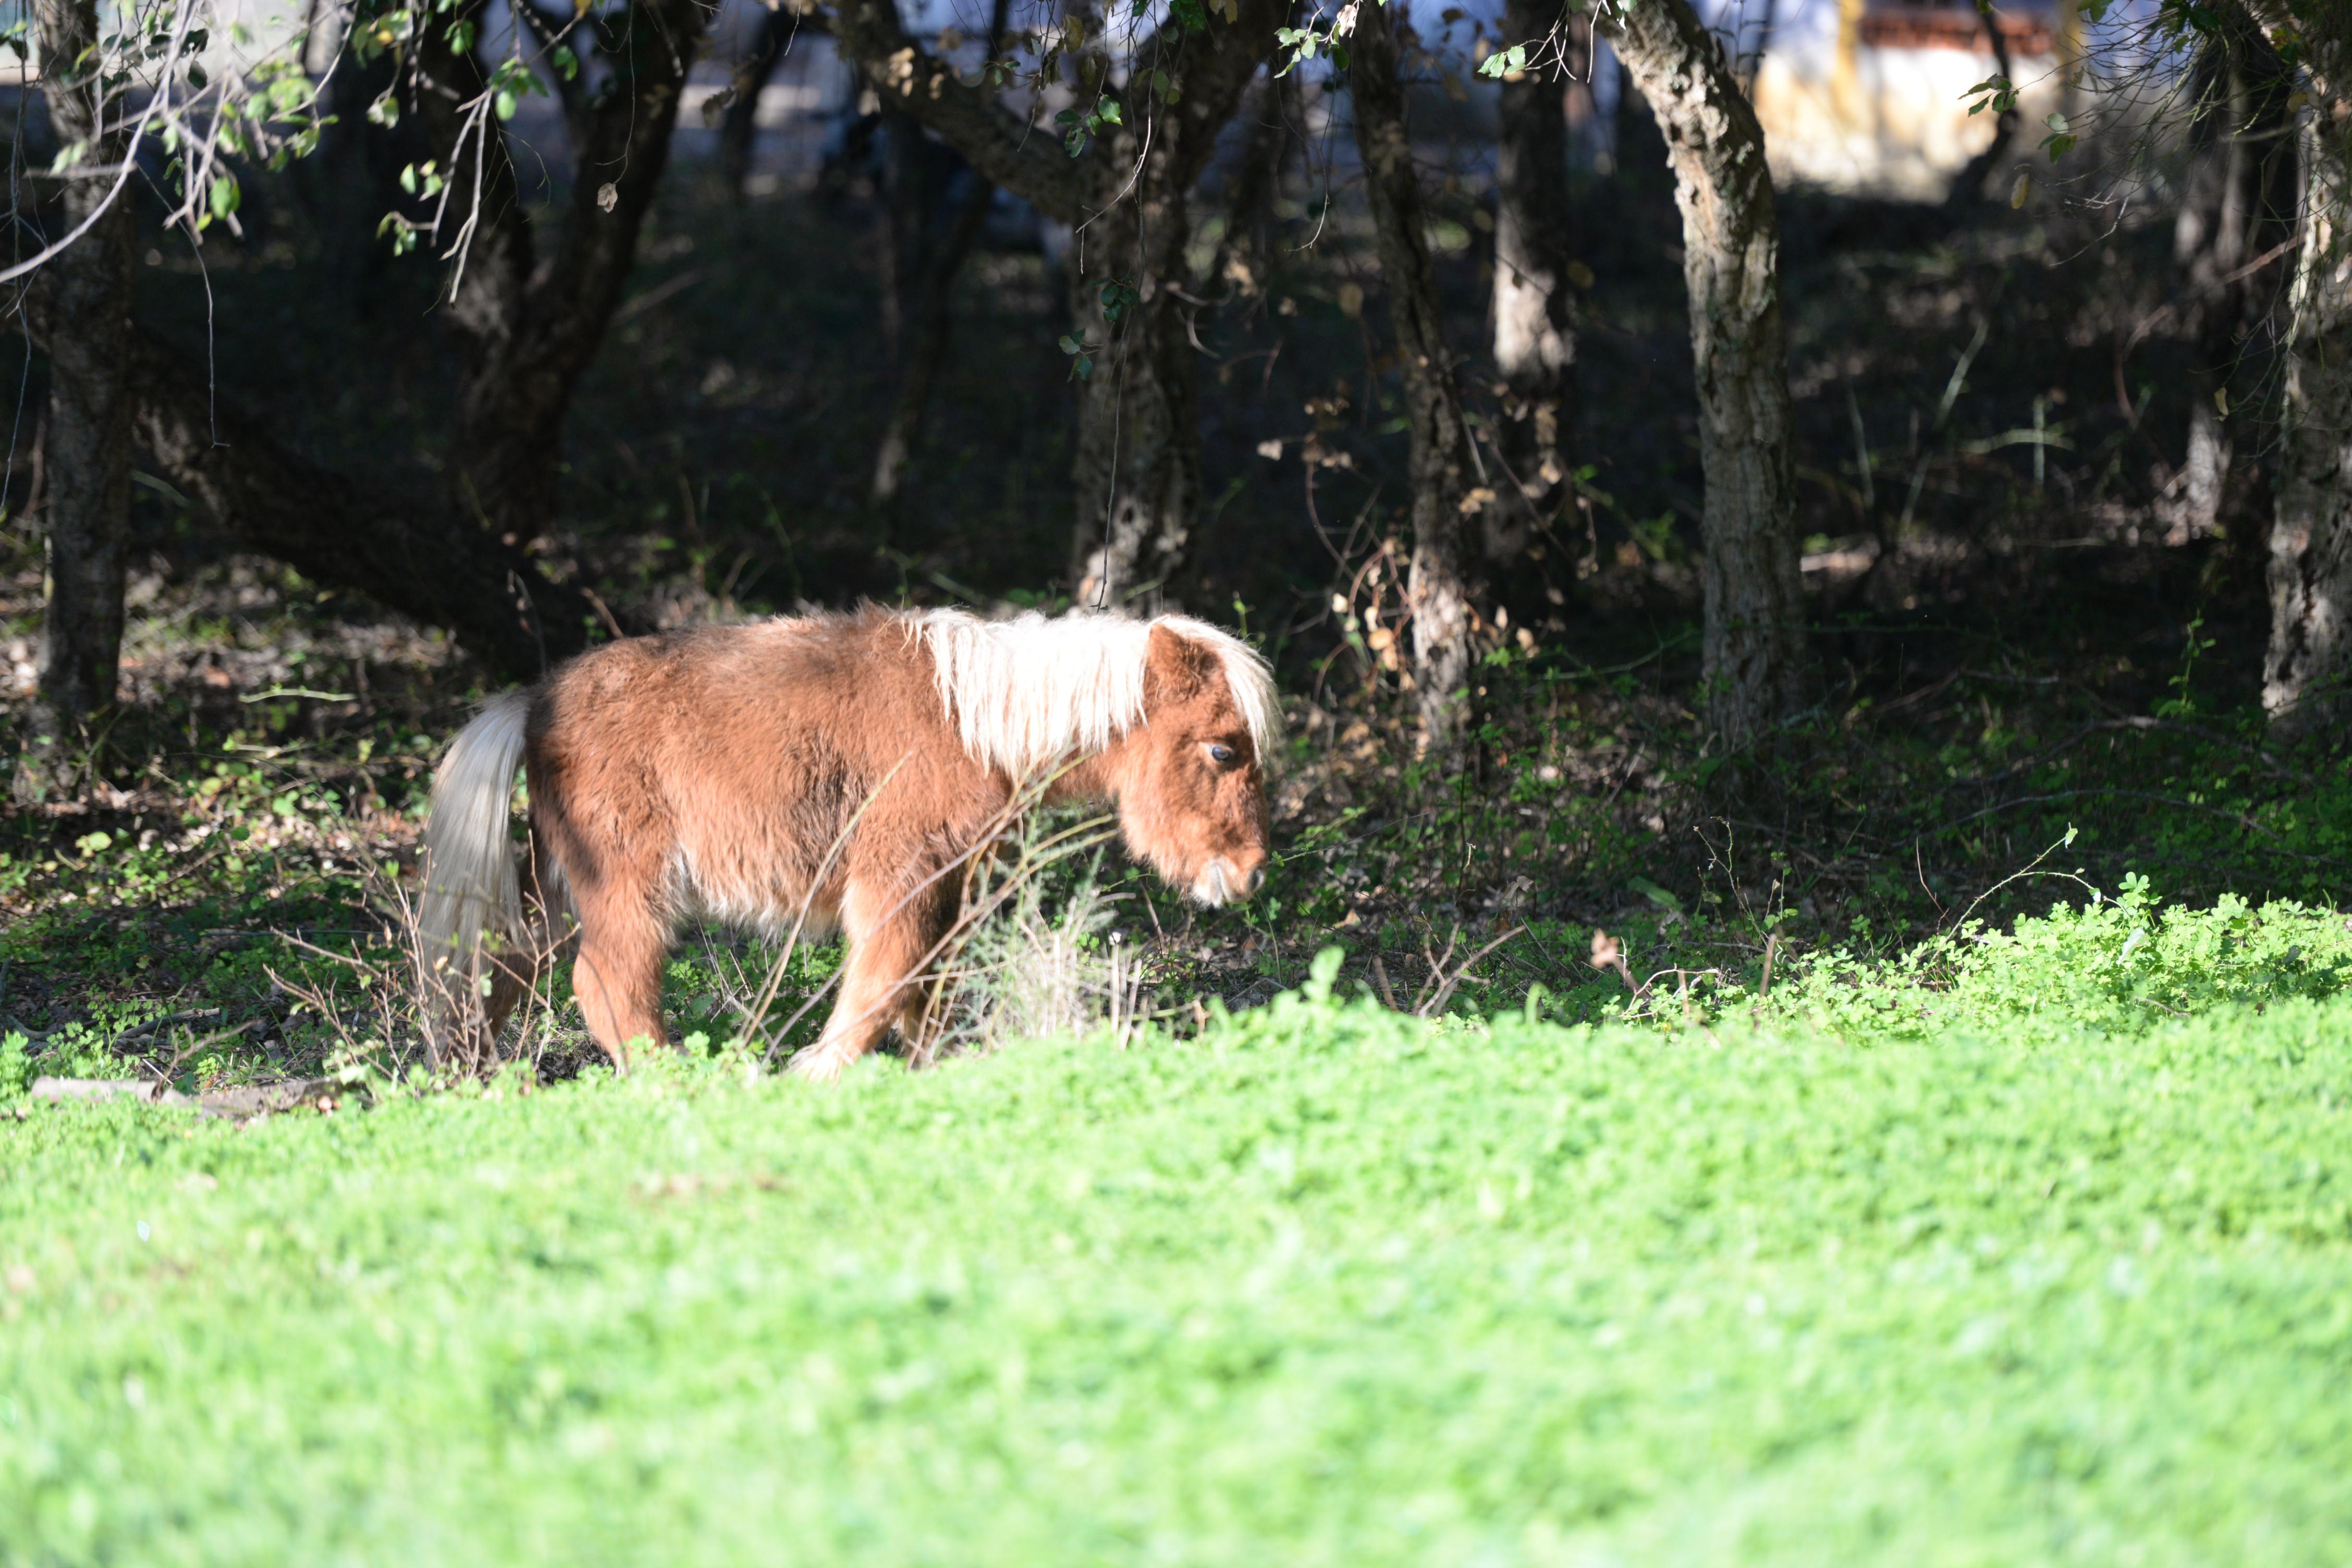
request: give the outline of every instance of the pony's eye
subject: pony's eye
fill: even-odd
[[[1232,748],[1220,743],[1211,743],[1208,747],[1208,752],[1212,760],[1221,765],[1234,761],[1234,753]]]

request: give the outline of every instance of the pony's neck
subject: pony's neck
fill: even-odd
[[[1133,755],[1132,741],[1140,734],[1140,726],[1114,737],[1104,750],[1073,763],[1060,773],[1045,795],[1049,804],[1104,802],[1117,797],[1126,786]]]

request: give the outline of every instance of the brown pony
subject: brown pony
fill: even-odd
[[[921,1025],[922,973],[955,919],[962,881],[955,873],[1029,791],[1046,799],[1112,801],[1130,850],[1203,905],[1245,897],[1262,883],[1270,846],[1262,762],[1280,722],[1266,664],[1232,636],[1194,619],[1034,616],[990,623],[962,613],[866,611],[636,637],[588,651],[530,689],[495,698],[452,743],[436,779],[425,840],[425,949],[488,1041],[559,946],[577,935],[573,990],[591,1034],[619,1066],[631,1041],[666,1042],[657,1000],[664,963],[680,921],[699,916],[767,932],[838,930],[847,941],[837,1000],[819,1041],[793,1060],[794,1073],[828,1079],[877,1044],[894,1022],[912,1039]],[[507,826],[518,763],[529,783],[530,847],[520,879]]]

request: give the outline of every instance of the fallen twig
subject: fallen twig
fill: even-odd
[[[159,1080],[67,1079],[46,1076],[36,1079],[30,1091],[33,1098],[58,1104],[70,1100],[97,1101],[129,1099],[156,1105],[192,1109],[205,1116],[239,1120],[312,1104],[321,1110],[331,1110],[345,1086],[337,1079],[324,1078],[285,1080],[271,1084],[243,1086],[189,1096]]]
[[[1471,955],[1445,979],[1435,994],[1425,1005],[1417,1011],[1417,1016],[1427,1017],[1441,1012],[1454,990],[1475,963],[1526,931],[1526,927],[1522,925],[1502,934]],[[1449,955],[1454,949],[1449,942]]]

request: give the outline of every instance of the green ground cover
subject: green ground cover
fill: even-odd
[[[0,1114],[0,1563],[2326,1563],[2352,1557],[2352,941],[2339,914],[2286,907],[2166,914],[2107,902],[1884,979],[1875,1035],[1832,1005],[1832,966],[1674,1027],[1413,1021],[1358,1000],[1289,998],[1179,1043],[1033,1045],[918,1074],[878,1061],[828,1093],[761,1076],[725,1054],[615,1079],[422,1095],[235,1126],[127,1104]]]

